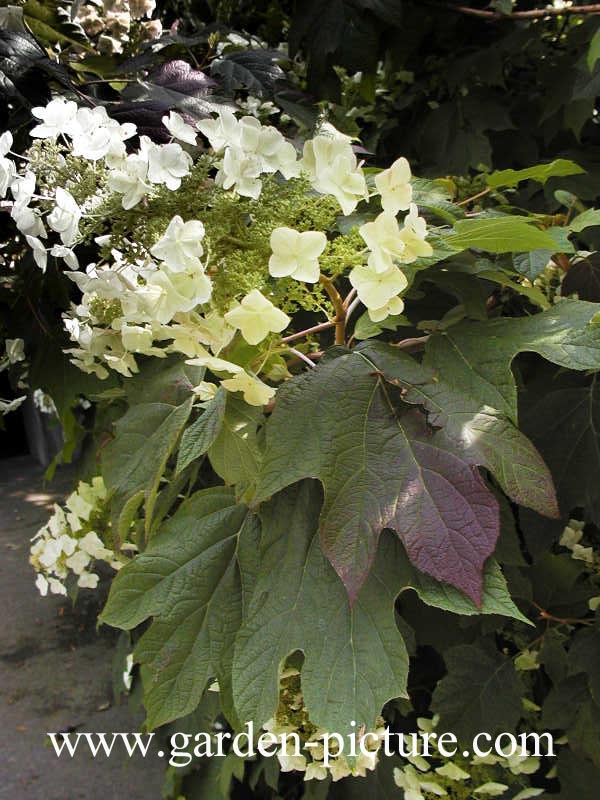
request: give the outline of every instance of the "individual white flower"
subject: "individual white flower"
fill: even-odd
[[[201,120],[197,124],[199,129],[209,141],[215,153],[220,153],[228,146],[235,146],[239,145],[240,135],[239,123],[232,111],[227,108],[220,109],[217,118]]]
[[[193,387],[192,391],[194,395],[204,402],[211,400],[214,398],[218,390],[218,388],[216,384],[206,381],[201,381],[197,386]]]
[[[40,593],[43,597],[47,596],[48,592],[49,584],[47,579],[42,573],[38,573],[35,582],[35,584],[38,589]]]
[[[279,171],[288,179],[299,174],[300,166],[294,146],[284,138],[280,131],[271,126],[263,126],[255,117],[244,117],[239,122],[239,148],[248,155],[255,155],[261,162],[261,172],[272,173]]]
[[[126,324],[121,329],[121,336],[123,345],[127,351],[137,353],[158,355],[163,353],[162,350],[153,347],[153,333],[151,329],[146,327]]]
[[[28,206],[35,192],[36,182],[36,175],[28,169],[23,176],[19,176],[14,179],[10,185],[10,189],[16,206]]]
[[[136,154],[130,154],[120,168],[110,171],[107,180],[107,184],[110,190],[118,194],[122,194],[122,207],[127,210],[137,205],[150,189],[148,182],[148,163],[146,159]]]
[[[81,575],[92,560],[89,554],[81,550],[77,550],[74,554],[68,557],[65,562],[69,569],[77,575]]]
[[[404,308],[404,303],[400,297],[394,296],[382,307],[375,309],[368,309],[368,315],[372,322],[376,323],[381,322],[389,316],[395,316],[401,314]]]
[[[257,406],[262,406],[267,404],[275,395],[275,389],[269,386],[256,377],[251,376],[244,371],[240,371],[230,378],[222,380],[221,384],[227,391],[234,392],[242,392],[244,401],[250,405]]]
[[[79,233],[78,223],[81,217],[81,211],[78,204],[70,193],[61,187],[57,187],[55,199],[56,203],[54,208],[47,218],[48,225],[55,231],[59,233],[62,241],[64,245],[68,246],[72,245]]]
[[[94,531],[89,531],[83,538],[78,541],[79,548],[88,554],[93,558],[98,559],[107,559],[113,557],[113,552],[105,547],[102,541]]]
[[[53,577],[49,577],[48,582],[51,594],[54,594],[66,596],[67,592],[66,587],[61,581]]]
[[[124,141],[132,137],[136,132],[136,126],[132,123],[119,124],[116,120],[111,119],[103,106],[97,106],[93,108],[78,108],[72,128],[73,154],[91,161],[97,161],[108,156],[110,160],[123,158],[126,152]]]
[[[11,211],[11,216],[20,232],[25,236],[44,237],[47,235],[40,215],[38,211],[27,206],[15,203]]]
[[[85,573],[80,575],[77,582],[77,586],[80,588],[88,588],[93,589],[97,587],[99,580],[99,576],[94,573]]]
[[[320,194],[331,194],[337,199],[344,215],[349,215],[355,209],[358,202],[368,196],[365,179],[348,139],[336,133],[332,135],[322,133],[305,143],[303,152],[302,167],[309,175],[313,186]]]
[[[382,208],[395,216],[398,212],[408,210],[411,203],[413,191],[411,183],[411,172],[409,162],[403,156],[394,162],[390,167],[375,176],[375,185],[381,197]]]
[[[191,157],[176,143],[160,145],[153,144],[147,137],[141,137],[141,154],[148,159],[148,178],[151,183],[166,185],[169,190],[174,191],[180,188],[182,178],[188,174],[192,163]]]
[[[492,797],[502,796],[509,787],[507,785],[496,782],[486,782],[473,790],[474,794],[479,794]]]
[[[5,350],[10,364],[14,364],[25,360],[24,341],[22,338],[17,338],[13,339],[5,339]]]
[[[0,199],[5,197],[9,187],[16,176],[16,167],[14,163],[11,159],[5,157],[9,152],[12,146],[13,140],[12,135],[8,130],[0,136]]]
[[[453,763],[452,762],[448,762],[443,765],[435,769],[435,772],[441,776],[449,778],[454,781],[461,781],[470,779],[470,774]]]
[[[431,256],[433,252],[433,248],[425,239],[427,235],[426,221],[418,215],[418,210],[416,204],[411,204],[409,213],[404,220],[404,227],[400,232],[400,236],[406,246],[402,255],[399,259],[402,263],[410,263],[420,257],[426,257]]]
[[[428,774],[423,775],[418,773],[413,766],[409,765],[401,769],[399,768],[394,768],[394,780],[397,786],[404,790],[404,800],[425,800],[423,792],[428,792],[437,796],[442,796],[447,795],[446,790],[434,781],[427,780]]]
[[[133,652],[127,655],[125,662],[125,669],[122,674],[122,678],[125,688],[129,691],[131,688],[133,678],[132,673],[134,663]]]
[[[50,249],[50,254],[56,257],[63,259],[68,267],[72,270],[77,270],[79,267],[79,263],[76,255],[72,249],[60,244],[56,244]]]
[[[545,790],[541,788],[530,788],[526,788],[517,793],[511,800],[529,800],[532,798],[537,797],[543,794]]]
[[[0,199],[3,199],[6,195],[8,190],[16,176],[16,167],[14,163],[10,158],[0,157]]]
[[[224,372],[231,374],[236,374],[244,371],[242,367],[232,362],[211,355],[205,352],[205,353],[195,358],[187,360],[186,363],[190,365],[203,366],[215,373]]]
[[[385,272],[393,266],[395,260],[401,260],[406,249],[406,245],[400,234],[400,229],[396,217],[391,213],[384,211],[374,220],[360,226],[359,233],[367,245],[370,251],[368,262],[369,267],[376,272]]]
[[[0,136],[0,156],[4,157],[8,154],[12,147],[13,141],[12,135],[10,131],[4,131]]]
[[[30,132],[31,136],[37,138],[54,138],[61,134],[68,135],[72,132],[77,110],[77,104],[73,101],[68,101],[62,97],[53,98],[45,107],[36,107],[32,108],[32,112],[33,116],[41,120],[41,124],[36,125]]]
[[[180,141],[187,143],[191,145],[196,145],[197,141],[197,136],[192,126],[186,123],[182,117],[176,111],[171,111],[168,116],[162,116],[162,122],[172,136]]]
[[[306,759],[302,754],[297,755],[280,752],[277,755],[281,772],[304,771],[307,765]]]
[[[300,232],[287,227],[280,227],[273,230],[270,237],[270,244],[273,253],[269,260],[269,274],[276,278],[290,276],[297,280],[312,283],[318,282],[320,271],[318,259],[327,245],[327,239],[324,233],[317,231]]]
[[[12,400],[4,400],[0,398],[0,414],[4,415],[13,411],[19,408],[22,403],[26,400],[26,395],[21,396]]]
[[[38,267],[44,272],[46,271],[48,254],[46,249],[40,239],[34,236],[27,235],[26,240],[33,252],[34,259]]]
[[[217,178],[217,183],[227,190],[232,188],[240,195],[254,199],[258,198],[261,192],[262,186],[261,182],[258,178],[262,171],[262,161],[257,155],[248,154],[239,148],[227,147],[223,159]]]
[[[229,311],[224,316],[226,322],[240,330],[244,339],[250,344],[255,345],[262,341],[271,332],[279,333],[284,330],[291,321],[289,317],[266,298],[262,294],[258,289],[254,289],[243,298],[240,305]]]
[[[313,761],[307,764],[304,779],[305,781],[314,780],[324,780],[327,778],[329,773],[327,768],[320,762]]]
[[[200,269],[193,273],[181,272],[173,273],[164,268],[147,273],[147,284],[150,289],[159,288],[163,291],[150,297],[148,307],[153,319],[164,324],[169,323],[176,313],[190,311],[198,305],[206,303],[210,298],[212,290],[211,280]]]
[[[151,249],[152,255],[165,262],[171,271],[178,272],[200,267],[199,259],[203,254],[202,240],[205,234],[204,224],[197,220],[190,220],[184,223],[180,216],[176,215],[171,220],[163,236]]]
[[[395,265],[385,272],[377,273],[367,266],[357,266],[351,272],[349,278],[352,285],[356,290],[360,301],[369,309],[380,309],[387,305],[392,298],[404,290],[408,284],[407,278]]]

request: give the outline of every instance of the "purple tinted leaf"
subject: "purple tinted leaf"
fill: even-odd
[[[190,64],[182,60],[173,60],[160,65],[148,78],[148,82],[182,94],[196,97],[207,96],[217,83],[200,70],[193,69]]]
[[[381,530],[388,527],[396,531],[404,544],[411,560],[421,571],[457,587],[480,606],[482,595],[482,572],[485,561],[493,551],[499,531],[499,513],[497,503],[474,468],[462,457],[439,445],[430,432],[421,413],[396,403],[370,363],[358,354],[348,354],[323,363],[319,368],[292,380],[279,390],[275,410],[267,426],[266,449],[256,500],[262,500],[304,477],[318,478],[324,486],[324,502],[320,520],[322,546],[353,601],[372,567]]]

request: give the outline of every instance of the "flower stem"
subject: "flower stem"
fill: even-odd
[[[336,314],[334,321],[336,327],[335,336],[335,344],[344,344],[345,340],[346,309],[342,298],[332,280],[321,273],[319,281],[327,293],[334,307]]]

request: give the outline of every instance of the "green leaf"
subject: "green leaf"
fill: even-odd
[[[534,180],[543,184],[550,178],[570,176],[570,175],[581,174],[585,172],[579,165],[572,161],[564,159],[557,159],[547,164],[541,164],[525,169],[519,170],[509,169],[493,172],[486,176],[486,183],[490,188],[509,187],[513,187],[522,181],[527,180]]]
[[[454,225],[455,232],[444,237],[445,243],[459,250],[475,248],[492,253],[499,253],[518,252],[542,249],[555,249],[555,242],[547,233],[537,228],[532,224],[533,220],[526,217],[499,217],[482,219],[470,218],[456,221]]]
[[[177,407],[166,403],[151,403],[135,405],[115,424],[116,434],[114,440],[103,450],[102,471],[107,487],[115,492],[115,508],[120,509],[132,496],[143,490],[146,498],[145,507],[146,531],[150,530],[153,509],[160,481],[170,456],[174,449],[191,412],[194,398],[191,396]]]
[[[578,755],[568,748],[562,748],[558,754],[557,773],[562,788],[556,800],[597,800],[598,788],[600,781],[600,770],[586,758]]]
[[[573,641],[569,654],[569,674],[576,674],[584,671],[588,675],[590,693],[596,703],[600,705],[600,675],[598,671],[598,665],[600,661],[600,626],[596,619],[596,624],[583,630],[578,631]]]
[[[382,547],[373,571],[350,609],[343,585],[321,551],[318,536],[319,491],[314,483],[305,482],[278,495],[261,510],[263,529],[261,566],[246,618],[236,640],[233,670],[233,684],[236,709],[240,718],[262,724],[273,716],[278,702],[279,673],[283,662],[295,650],[303,651],[302,690],[309,716],[317,726],[343,734],[352,732],[351,721],[372,727],[384,704],[393,697],[406,696],[408,654],[394,619],[394,601],[397,593],[398,579],[388,548]],[[388,543],[394,548],[395,541],[389,536]]]
[[[483,269],[477,273],[479,277],[497,283],[502,286],[509,288],[518,293],[526,297],[539,307],[543,309],[548,309],[550,305],[549,301],[540,289],[534,286],[525,286],[515,280],[515,276],[505,272],[500,269]]]
[[[448,674],[438,683],[432,698],[432,710],[441,716],[441,729],[453,731],[462,743],[470,742],[477,733],[485,731],[492,735],[501,731],[513,731],[522,713],[521,697],[524,693],[524,687],[511,659],[499,653],[485,650],[478,645],[460,645],[450,649],[443,654]]]
[[[589,385],[576,387],[561,387],[544,391],[537,402],[530,405],[523,413],[523,428],[537,445],[552,471],[560,504],[565,513],[581,506],[596,524],[600,523],[600,444],[600,389],[595,375]]]
[[[513,263],[515,270],[526,277],[531,281],[535,280],[545,269],[555,251],[553,250],[534,250],[530,252],[515,254],[513,258]]]
[[[151,402],[166,403],[172,405],[179,405],[191,395],[193,388],[201,381],[205,371],[203,367],[191,366],[185,363],[180,356],[173,355],[165,359],[148,359],[141,362],[139,371],[124,382],[128,405],[146,404]]]
[[[78,50],[82,49],[93,52],[91,45],[81,26],[71,21],[63,6],[55,0],[45,0],[41,2],[37,0],[28,0],[23,5],[23,13],[26,24],[37,39],[47,45],[59,44],[63,46],[75,45]]]
[[[355,597],[373,563],[381,529],[388,527],[397,531],[413,563],[424,572],[458,587],[480,605],[483,565],[493,549],[498,533],[498,506],[476,470],[444,444],[441,448],[432,438],[421,414],[394,400],[395,390],[381,381],[373,364],[356,352],[323,362],[314,370],[289,380],[279,391],[274,411],[266,427],[266,450],[255,502],[263,500],[304,477],[320,478],[326,493],[320,522],[322,548],[346,586],[351,599]],[[307,411],[311,415],[309,427],[306,423]]]
[[[600,57],[600,28],[598,28],[594,34],[590,42],[586,58],[586,63],[591,74],[594,69],[596,63]]]
[[[511,369],[512,360],[521,352],[534,352],[553,363],[571,370],[600,369],[600,325],[590,324],[599,307],[595,303],[572,300],[564,300],[549,310],[529,317],[496,319],[483,322],[464,322],[442,333],[433,335],[426,345],[426,364],[437,372],[438,379],[478,399],[479,403],[500,411],[515,423],[517,415],[517,388]]]
[[[499,565],[494,559],[489,559],[486,565],[483,578],[483,598],[481,608],[477,607],[469,598],[452,586],[434,580],[428,576],[411,568],[407,562],[403,570],[398,573],[411,575],[405,589],[414,589],[425,604],[447,611],[465,616],[471,616],[479,614],[496,614],[513,618],[527,624],[532,624],[516,607],[510,596],[504,576]],[[398,555],[397,561],[402,562],[402,555]]]
[[[225,413],[226,403],[226,391],[221,387],[217,392],[214,398],[206,403],[205,410],[195,423],[184,431],[179,448],[176,473],[183,471],[188,465],[201,456],[205,454],[214,442],[220,432]]]
[[[590,208],[573,218],[569,224],[569,230],[575,232],[580,232],[589,227],[598,226],[600,225],[600,210],[598,209]]]
[[[145,702],[149,727],[155,727],[189,713],[196,707],[209,680],[218,677],[226,704],[230,685],[230,666],[234,637],[241,623],[243,608],[252,585],[258,541],[259,523],[246,507],[236,504],[231,489],[220,487],[199,491],[182,505],[151,542],[148,548],[118,573],[112,585],[108,601],[100,617],[102,623],[129,630],[153,616],[153,623],[139,641],[134,655],[145,667]]]
[[[405,326],[409,326],[412,324],[402,315],[387,316],[383,321],[376,323],[372,322],[367,311],[357,319],[353,333],[354,338],[360,341],[378,336],[385,330],[390,330],[395,331],[398,327]]]
[[[246,491],[255,484],[260,469],[261,453],[258,437],[259,426],[264,422],[264,416],[260,408],[246,404],[242,399],[232,394],[227,393],[225,410],[219,432],[207,452],[212,466],[216,473],[229,485],[240,485],[241,491]]]
[[[508,416],[505,403],[498,396],[492,397],[497,382],[514,382],[510,369],[511,355],[503,354],[495,340],[479,333],[478,347],[463,354],[463,342],[472,326],[466,324],[454,327],[447,336],[439,334],[428,341],[425,360],[421,366],[405,353],[382,343],[369,344],[361,350],[389,380],[409,389],[405,397],[406,402],[423,405],[428,412],[430,424],[442,429],[433,437],[442,447],[453,443],[470,463],[485,467],[491,471],[509,496],[520,504],[532,507],[545,515],[557,515],[556,500],[550,473],[536,449]],[[490,368],[490,396],[482,392],[481,360]],[[489,323],[477,323],[474,327],[486,329]],[[488,341],[491,351],[481,344]]]

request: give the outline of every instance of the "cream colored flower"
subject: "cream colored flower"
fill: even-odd
[[[509,787],[507,785],[496,782],[486,782],[473,790],[474,793],[492,797],[498,797],[505,793]]]
[[[267,385],[257,378],[249,375],[246,372],[242,371],[236,373],[232,378],[226,379],[221,381],[221,385],[228,391],[233,392],[242,392],[244,401],[250,405],[257,406],[262,406],[267,404],[275,395],[275,389]]]
[[[171,111],[168,116],[162,117],[162,122],[172,136],[177,139],[191,145],[196,145],[196,134],[192,126],[186,123],[180,115],[176,111]]]
[[[399,296],[393,296],[383,307],[376,309],[368,309],[368,315],[372,322],[376,323],[381,322],[389,316],[393,316],[401,314],[404,308],[404,302]]]
[[[22,338],[17,338],[13,339],[5,339],[5,350],[9,363],[14,364],[25,360],[24,341]]]
[[[409,209],[412,198],[411,172],[409,164],[405,157],[401,157],[394,162],[391,167],[379,173],[375,178],[375,185],[381,196],[381,203],[384,210],[394,215],[400,211],[404,211]]]
[[[408,284],[407,278],[395,265],[385,272],[376,272],[367,266],[358,266],[353,269],[349,277],[350,281],[362,303],[369,309],[380,309],[386,306],[392,298],[404,290]]]
[[[427,257],[432,255],[433,249],[431,245],[425,241],[427,233],[426,224],[425,220],[418,215],[418,210],[416,204],[411,204],[409,213],[404,220],[404,227],[400,232],[400,236],[404,243],[405,247],[403,254],[399,259],[402,263],[410,263],[420,257]]]
[[[359,228],[359,233],[371,251],[368,260],[369,267],[374,271],[380,273],[389,270],[394,264],[395,260],[403,260],[406,248],[406,244],[402,238],[399,226],[395,216],[389,212],[384,211],[373,221],[366,223]]]
[[[299,232],[289,227],[280,227],[273,230],[270,239],[271,248],[273,253],[269,260],[269,273],[276,278],[290,276],[297,280],[312,283],[318,282],[320,271],[318,258],[326,247],[327,241],[325,234],[319,231],[313,231]]]
[[[243,298],[240,305],[224,314],[226,322],[240,330],[244,339],[250,344],[254,345],[259,343],[271,332],[279,333],[285,329],[291,320],[286,314],[276,307],[255,288]]]
[[[443,777],[449,778],[455,781],[461,781],[470,779],[471,775],[450,761],[434,770],[435,772]]]
[[[316,191],[322,194],[330,194],[337,199],[344,215],[350,215],[360,200],[366,198],[367,192],[365,178],[350,144],[347,138],[335,131],[331,134],[321,134],[305,143],[303,152],[302,167],[308,174]]]
[[[153,256],[164,262],[172,272],[190,271],[201,266],[199,260],[203,253],[202,240],[205,234],[204,224],[198,220],[191,220],[184,222],[180,215],[175,215],[171,220],[164,234],[150,250]]]

